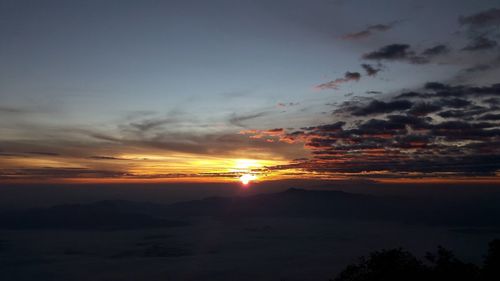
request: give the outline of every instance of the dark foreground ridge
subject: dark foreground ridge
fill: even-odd
[[[200,200],[182,202],[169,205],[126,201],[104,201],[88,204],[62,205],[52,207],[0,213],[0,228],[8,229],[53,228],[82,229],[127,229],[181,226],[187,224],[177,219],[202,216],[223,217],[296,217],[325,218],[349,220],[392,221],[396,222],[465,227],[500,227],[500,206],[499,202],[445,201],[431,201],[381,197],[349,193],[340,191],[308,190],[291,188],[282,192],[241,197],[213,197]]]

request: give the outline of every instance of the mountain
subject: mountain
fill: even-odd
[[[208,216],[279,216],[306,217],[310,216],[321,217],[332,217],[355,218],[366,215],[360,212],[359,206],[363,206],[363,208],[371,208],[382,203],[383,200],[372,196],[348,193],[340,191],[327,191],[307,190],[291,188],[283,192],[242,197],[214,197],[200,200],[176,203],[168,206],[165,210],[167,212],[185,216],[197,216],[201,215]]]
[[[500,226],[500,221],[496,220],[500,215],[500,202],[492,201],[482,201],[466,200],[462,201],[438,199],[433,200],[383,197],[350,193],[339,191],[309,190],[291,188],[283,192],[268,194],[263,194],[245,197],[216,197],[193,201],[177,203],[167,206],[163,211],[167,214],[174,214],[179,217],[186,216],[222,216],[226,217],[245,216],[280,217],[307,217],[362,220],[391,221],[406,223],[417,223],[435,225],[464,226]]]
[[[497,219],[500,215],[500,202],[467,200],[463,201],[409,199],[393,198],[349,193],[340,191],[308,190],[291,188],[282,192],[249,196],[223,197],[213,197],[199,200],[176,203],[170,205],[124,201],[102,201],[89,204],[63,205],[52,207],[0,213],[0,228],[15,229],[45,228],[84,229],[100,229],[107,230],[183,226],[187,223],[177,219],[182,218],[210,216],[215,217],[295,217],[328,218],[346,220],[390,221],[402,223],[412,223],[454,226],[477,226],[500,227],[500,223]]]
[[[48,208],[40,208],[17,211],[13,211],[0,213],[0,229],[63,229],[86,230],[116,230],[146,228],[169,227],[182,226],[187,224],[185,222],[174,220],[169,220],[152,215],[157,212],[159,206],[148,203],[139,203],[124,201],[101,201],[96,203],[88,204],[61,205]]]

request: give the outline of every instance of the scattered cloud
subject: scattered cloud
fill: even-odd
[[[493,8],[468,16],[463,16],[459,17],[459,22],[461,25],[468,26],[474,28],[482,28],[500,25],[500,9]]]
[[[467,16],[463,16],[459,17],[458,21],[460,25],[466,28],[469,42],[462,50],[467,51],[481,51],[488,50],[498,47],[498,42],[492,38],[500,36],[500,9],[496,8],[492,8]]]
[[[421,57],[416,56],[415,52],[410,49],[410,45],[406,44],[392,44],[382,47],[375,51],[370,52],[363,55],[362,58],[368,60],[375,60],[379,61],[383,60],[398,61],[407,61],[413,63],[422,63],[427,62]]]
[[[494,40],[488,38],[484,36],[480,36],[473,38],[470,43],[461,50],[468,51],[479,51],[491,49],[497,47],[498,43]]]
[[[360,80],[361,76],[362,75],[358,72],[349,72],[349,71],[345,73],[343,78],[338,78],[334,80],[321,84],[315,87],[321,90],[332,89],[338,89],[340,85],[340,84],[345,83],[352,81],[356,82]]]
[[[362,100],[353,100],[342,104],[334,111],[331,123],[301,128],[296,131],[280,131],[279,141],[290,143],[303,143],[304,147],[312,153],[312,158],[295,161],[287,165],[269,167],[270,170],[284,170],[293,169],[333,176],[366,177],[416,177],[495,176],[500,170],[500,108],[495,106],[500,103],[496,97],[500,94],[500,84],[478,87],[466,85],[452,85],[435,82],[428,82],[419,90],[398,95],[383,95],[380,99]]]
[[[246,127],[246,126],[243,122],[254,119],[262,117],[269,114],[268,112],[261,112],[257,113],[245,114],[241,115],[239,114],[233,113],[229,119],[229,123],[235,126],[242,127]]]
[[[277,102],[277,107],[284,108],[296,106],[300,104],[299,102],[290,102],[286,103],[280,102],[278,104]]]
[[[380,65],[376,67],[372,65],[368,64],[361,64],[362,67],[365,71],[368,76],[375,76],[377,75],[379,71],[381,71]]]
[[[422,55],[426,57],[431,57],[441,55],[448,54],[451,50],[448,46],[443,44],[441,44],[425,49],[422,53]]]
[[[408,109],[412,107],[413,103],[407,100],[396,100],[387,102],[376,100],[372,100],[368,105],[362,106],[358,106],[349,108],[352,115],[357,116],[364,116],[377,114],[388,113],[396,111],[400,111]]]
[[[400,61],[409,63],[414,64],[424,64],[432,62],[433,58],[447,54],[452,50],[447,45],[441,44],[425,49],[419,54],[411,48],[410,44],[401,44],[397,43],[395,44],[390,44],[382,47],[377,50],[363,54],[362,58],[366,60],[384,61]]]
[[[380,32],[385,32],[393,28],[398,22],[399,21],[397,21],[387,24],[376,24],[367,26],[365,29],[355,32],[346,34],[342,36],[342,39],[347,40],[356,40],[366,38],[371,36],[375,33]]]

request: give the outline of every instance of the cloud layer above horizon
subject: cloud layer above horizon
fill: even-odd
[[[498,180],[500,168],[500,10],[489,1],[466,2],[451,6],[453,1],[391,2],[388,9],[374,9],[369,13],[360,9],[369,1],[311,1],[244,2],[239,6],[230,1],[216,0],[212,6],[200,1],[152,3],[112,2],[100,7],[97,0],[77,8],[52,1],[47,6],[31,1],[2,4],[3,24],[0,33],[8,43],[0,46],[5,63],[0,68],[0,130],[0,181],[103,180],[236,180],[243,172],[258,175],[260,179],[315,178],[425,179],[429,178]],[[432,14],[437,8],[443,11],[439,17]],[[190,4],[197,4],[198,9],[190,10]]]

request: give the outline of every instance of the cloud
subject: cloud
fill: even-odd
[[[352,81],[356,82],[360,80],[361,76],[362,75],[358,72],[349,72],[349,71],[345,73],[343,78],[338,78],[334,80],[321,84],[315,87],[321,90],[332,89],[338,89],[340,84],[345,83]]]
[[[127,159],[117,157],[109,156],[90,156],[89,159],[100,160],[125,160]]]
[[[161,119],[155,118],[157,119],[152,119],[142,120],[138,122],[133,122],[128,125],[131,128],[140,131],[144,132],[149,131],[160,128],[164,125],[172,123],[176,122],[175,121],[175,119],[169,118],[159,118]]]
[[[365,71],[368,76],[376,76],[379,71],[381,71],[381,68],[378,68],[373,66],[369,64],[361,64],[362,67]]]
[[[478,64],[464,69],[463,68],[462,72],[469,73],[475,73],[487,71],[493,68],[491,65],[485,64]]]
[[[408,109],[412,107],[412,102],[405,100],[398,100],[386,102],[377,100],[373,100],[367,105],[358,107],[352,110],[351,114],[355,116],[364,116],[384,113],[388,113],[396,111],[400,111]]]
[[[20,113],[24,113],[27,111],[19,108],[11,107],[0,106],[0,113],[13,113],[11,114]]]
[[[299,102],[290,102],[286,103],[282,102],[280,102],[276,104],[278,105],[276,106],[283,108],[296,106],[300,104]]]
[[[482,116],[479,117],[478,120],[496,121],[500,121],[500,113],[494,114],[493,114],[489,113],[491,114],[486,114]]]
[[[494,8],[490,8],[492,9],[487,10],[468,16],[463,16],[459,17],[459,24],[469,26],[475,28],[481,28],[500,25],[500,9]]]
[[[397,98],[433,98],[438,97],[447,98],[458,97],[467,98],[471,96],[480,97],[496,96],[500,95],[500,83],[494,84],[487,86],[480,86],[476,87],[474,86],[458,85],[454,86],[447,84],[436,82],[428,82],[423,86],[423,91],[419,92],[414,91],[402,93],[394,97]]]
[[[276,129],[264,130],[243,130],[239,132],[239,134],[246,135],[250,135],[251,140],[252,139],[263,139],[268,142],[271,143],[280,140],[283,135],[285,135],[285,129],[281,128],[274,128]]]
[[[389,177],[458,177],[495,176],[500,170],[500,108],[495,106],[500,103],[496,97],[500,94],[500,84],[479,87],[467,85],[452,85],[435,82],[428,82],[419,90],[398,95],[384,95],[377,99],[363,100],[353,100],[339,105],[332,115],[332,122],[315,126],[304,127],[296,131],[281,131],[279,140],[288,143],[302,143],[305,149],[309,150],[313,157],[292,162],[288,165],[267,167],[271,170],[293,170],[301,172],[313,172],[324,176],[341,177],[370,177],[374,178]]]
[[[60,156],[60,154],[58,153],[50,152],[34,151],[30,151],[25,153],[36,155],[51,156]]]
[[[467,28],[468,36],[470,42],[461,50],[468,51],[481,51],[493,49],[499,45],[493,38],[500,36],[500,9],[496,8],[491,8],[491,9],[482,11],[472,15],[459,17],[458,21],[460,25]]]
[[[400,43],[387,45],[382,47],[377,50],[362,55],[363,59],[367,60],[384,61],[382,60],[391,61],[400,61],[409,63],[414,64],[424,64],[432,62],[433,58],[443,55],[448,54],[451,50],[448,46],[444,44],[440,44],[423,50],[420,54],[413,50],[409,44],[401,44]]]
[[[448,53],[451,51],[449,47],[447,45],[441,44],[440,45],[436,45],[436,46],[425,49],[422,53],[423,56],[430,57],[447,54]]]
[[[494,40],[488,38],[484,36],[480,36],[473,38],[470,43],[461,50],[468,51],[479,51],[491,49],[497,47],[498,43]]]
[[[376,24],[368,26],[364,29],[360,31],[346,34],[342,36],[342,39],[347,40],[356,40],[369,37],[370,36],[374,34],[372,33],[379,32],[383,32],[387,31],[391,29],[395,26],[397,22],[393,22],[389,24]]]
[[[242,123],[245,121],[246,121],[262,117],[270,113],[266,112],[258,112],[260,113],[255,113],[249,114],[239,115],[235,113],[232,114],[228,121],[229,121],[230,124],[240,127],[247,127]]]
[[[52,167],[50,168],[35,168],[13,169],[0,169],[0,179],[22,178],[27,179],[49,179],[51,180],[61,178],[120,178],[126,176],[126,173],[122,171],[104,170],[81,168]]]
[[[434,103],[423,102],[415,105],[408,111],[409,114],[414,115],[420,116],[424,116],[442,109],[442,106],[438,104]]]
[[[391,44],[382,47],[375,51],[364,54],[361,58],[368,60],[375,60],[379,61],[383,60],[396,61],[406,61],[415,64],[420,64],[428,62],[424,57],[417,56],[415,52],[411,50],[410,45],[406,44]]]

